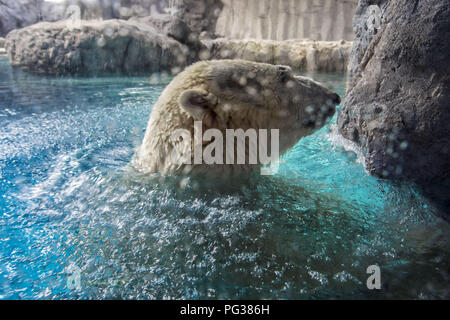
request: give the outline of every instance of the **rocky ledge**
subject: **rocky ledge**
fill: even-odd
[[[303,40],[286,40],[282,41],[268,40],[231,40],[224,38],[219,39],[203,41],[204,45],[209,48],[210,58],[219,59],[242,59],[266,63],[287,65],[297,70],[333,72],[346,72],[352,43],[347,41],[316,41],[307,39]]]
[[[88,21],[74,21],[44,22],[10,32],[6,39],[6,48],[12,65],[20,67],[24,70],[38,73],[53,74],[74,74],[79,73],[91,75],[110,73],[130,74],[146,72],[157,72],[174,68],[182,68],[196,59],[190,47],[186,35],[185,25],[180,20],[176,22],[161,18],[157,24],[151,24],[138,18],[126,21],[122,20]]]
[[[353,61],[357,62],[351,73],[351,81],[338,118],[338,127],[343,136],[358,143],[366,152],[366,167],[371,174],[389,179],[412,180],[418,182],[425,192],[448,210],[450,203],[450,44],[450,8],[447,0],[401,0],[391,1],[385,0],[375,1],[361,0],[355,19],[357,33]],[[368,22],[373,28],[373,35],[368,35],[370,28],[363,26]],[[378,5],[378,9],[373,7],[374,2]],[[378,14],[375,20],[373,14]],[[371,15],[370,21],[367,14]]]

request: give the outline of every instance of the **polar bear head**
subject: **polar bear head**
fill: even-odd
[[[199,62],[191,66],[175,77],[165,90],[153,108],[143,143],[137,154],[136,161],[137,165],[150,171],[164,173],[176,171],[180,168],[169,161],[169,154],[174,146],[170,138],[171,132],[178,129],[186,129],[193,133],[194,121],[202,121],[203,130],[213,128],[225,133],[226,129],[256,129],[279,129],[279,150],[281,154],[296,144],[301,137],[308,135],[322,127],[335,111],[335,107],[340,101],[339,96],[320,84],[310,79],[294,75],[291,69],[286,66],[258,63],[241,60],[219,60]]]

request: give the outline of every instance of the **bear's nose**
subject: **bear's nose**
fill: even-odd
[[[333,103],[338,104],[341,102],[341,99],[339,95],[335,93],[334,94],[333,99]]]

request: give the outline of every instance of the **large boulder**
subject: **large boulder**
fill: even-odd
[[[136,21],[113,20],[101,21],[70,21],[44,22],[10,32],[6,39],[6,46],[11,64],[36,73],[54,74],[79,73],[91,75],[110,73],[131,74],[157,72],[165,70],[180,69],[192,62],[188,47],[172,38],[166,36],[150,25]]]
[[[375,2],[380,4],[381,17],[376,17],[375,25],[376,29],[363,53],[356,57],[354,61],[360,61],[351,79],[343,105],[338,117],[338,127],[343,136],[358,143],[366,151],[366,167],[371,174],[390,179],[406,179],[418,182],[428,194],[446,207],[450,204],[450,49],[450,7],[447,0],[394,0],[389,1],[361,1],[357,13],[363,15]],[[356,18],[361,28],[374,27],[374,20],[372,15],[369,20]],[[355,45],[361,44],[360,39],[355,39]],[[357,33],[358,38],[365,33]]]
[[[205,52],[206,58],[223,59],[241,59],[258,62],[287,65],[296,70],[334,72],[342,72],[346,71],[352,42],[344,41],[285,40],[286,41],[264,40],[230,40],[223,38],[213,40],[204,40],[203,43],[209,48],[209,52]]]

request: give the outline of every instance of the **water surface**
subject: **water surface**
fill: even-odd
[[[256,178],[250,181],[231,181],[223,188],[204,181],[143,176],[127,165],[142,139],[150,111],[169,79],[147,78],[55,78],[30,75],[11,68],[5,58],[0,61],[0,299],[57,299],[66,298],[89,299],[168,299],[263,298],[286,299],[336,298],[449,298],[450,250],[448,225],[432,215],[434,208],[411,185],[390,183],[368,176],[363,168],[359,152],[336,134],[333,124],[302,140],[287,154],[277,176]],[[383,289],[373,292],[366,287],[367,267],[375,264],[381,267]],[[345,87],[344,75],[310,74],[343,95]],[[70,284],[75,269],[80,271],[80,289]]]

